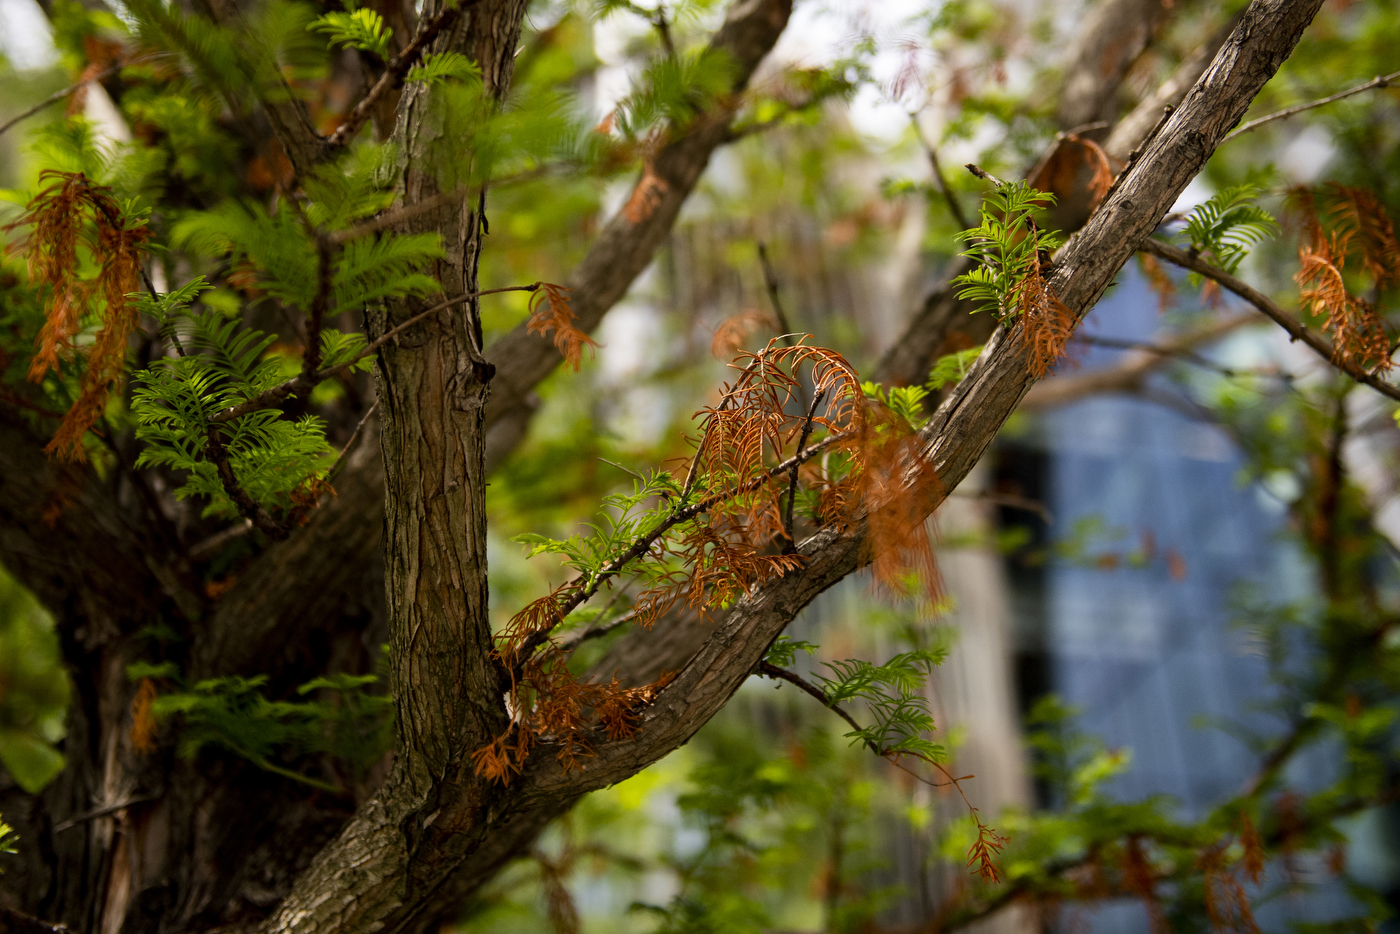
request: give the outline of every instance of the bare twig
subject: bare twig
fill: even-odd
[[[1363,84],[1318,100],[1277,111],[1260,118],[1248,122],[1229,133],[1220,141],[1222,146],[1233,139],[1271,122],[1282,119],[1370,90],[1387,87],[1400,78],[1400,70],[1385,76],[1378,76]]]
[[[1041,501],[1027,497],[991,491],[971,492],[963,492],[955,490],[948,495],[955,497],[981,501],[1033,513],[1040,517],[1048,525],[1053,525],[1053,515]]]
[[[911,116],[916,134],[929,159],[932,178],[944,200],[955,222],[962,231],[973,228],[960,203],[950,188],[944,175],[936,148],[925,136],[915,117]]]
[[[1334,350],[1323,337],[1305,326],[1264,295],[1237,278],[1170,244],[1148,237],[1142,243],[1138,249],[1209,278],[1250,303],[1284,329],[1294,341],[1301,341],[1334,366],[1356,381],[1372,388],[1390,398],[1400,401],[1400,388],[1377,377],[1348,362],[1338,359]]]
[[[317,290],[312,302],[307,322],[306,341],[301,372],[302,378],[309,379],[314,377],[320,365],[322,353],[321,343],[321,333],[326,312],[330,304],[333,290],[332,271],[332,244],[326,236],[316,236],[317,256]]]
[[[799,464],[794,464],[791,469],[788,496],[784,519],[784,528],[787,538],[787,549],[791,550],[795,548],[794,531],[794,508],[799,476]],[[799,451],[805,448],[812,428],[815,413],[826,393],[824,389],[815,395],[807,412],[797,447]]]
[[[377,398],[358,422],[349,439],[343,447],[335,463],[327,474],[327,482],[332,482],[343,469],[347,456],[359,439],[364,428],[379,406],[381,400]]]
[[[240,513],[256,527],[275,540],[285,540],[290,533],[290,529],[272,517],[238,482],[223,444],[217,425],[211,424],[206,427],[206,443],[209,455],[215,466],[225,492],[237,507]]]
[[[418,61],[427,45],[463,10],[475,4],[478,0],[460,0],[455,4],[446,4],[433,16],[421,24],[416,34],[407,47],[391,61],[368,93],[347,116],[345,120],[326,140],[328,146],[341,146],[349,142],[369,118],[372,109],[379,100],[393,88],[400,86],[408,72]]]
[[[0,136],[20,122],[59,101],[64,99],[92,82],[104,80],[119,71],[126,63],[117,63],[90,77],[79,81],[53,94],[7,121],[0,128]]]
[[[145,795],[131,798],[112,804],[96,808],[54,825],[52,832],[56,834],[88,821],[106,816],[136,805],[157,800],[157,796],[151,795]]]
[[[973,163],[969,163],[964,166],[973,174],[978,177],[990,182],[999,187],[1005,186],[1005,182]]]
[[[757,243],[757,251],[765,281],[765,286],[779,326],[779,330],[785,345],[793,346],[792,334],[793,330],[781,302],[779,285],[775,271],[770,261],[766,245],[762,240]]]
[[[245,519],[237,524],[229,527],[195,544],[188,549],[188,555],[191,560],[199,561],[216,553],[226,544],[251,532],[253,528],[252,522]]]

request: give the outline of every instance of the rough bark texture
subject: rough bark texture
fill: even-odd
[[[815,596],[859,567],[867,553],[860,526],[847,531],[823,530],[798,546],[805,567],[742,597],[644,714],[636,737],[598,743],[580,766],[568,770],[547,746],[537,749],[520,777],[507,787],[486,784],[460,772],[456,759],[435,760],[435,744],[422,758],[443,762],[443,773],[412,781],[405,767],[324,853],[268,927],[273,932],[400,928],[427,916],[439,890],[461,896],[490,876],[503,854],[542,826],[541,815],[553,815],[580,795],[631,776],[689,739],[722,706],[756,666],[770,643]],[[1263,85],[1287,56],[1322,1],[1256,0],[1204,75],[1095,217],[1058,255],[1049,283],[1078,317],[1090,310],[1143,238],[1149,234]],[[1032,383],[1019,327],[997,331],[982,357],[922,432],[925,456],[935,465],[947,491],[965,477]],[[444,718],[449,729],[460,730],[482,699],[458,698],[456,715]],[[410,758],[418,756],[411,729],[404,728]],[[475,652],[468,632],[459,650]],[[430,812],[419,802],[436,794]]]
[[[56,611],[79,692],[68,743],[74,765],[38,800],[0,789],[0,807],[39,848],[43,859],[2,880],[5,896],[26,913],[90,932],[184,932],[259,921],[270,931],[415,931],[429,929],[582,794],[629,776],[683,743],[721,707],[753,669],[768,644],[813,597],[860,566],[866,553],[861,530],[820,532],[800,545],[805,567],[740,599],[647,710],[635,739],[598,743],[583,767],[567,772],[544,746],[509,787],[483,782],[473,774],[469,754],[502,729],[505,717],[487,629],[483,495],[492,367],[475,341],[476,308],[465,306],[426,322],[386,348],[380,358],[382,488],[370,469],[343,482],[342,497],[305,530],[269,552],[211,614],[131,491],[109,489],[85,474],[59,475],[18,420],[1,421],[0,469],[0,560]],[[363,579],[375,532],[355,510],[384,490],[385,588],[402,750],[382,788],[347,819],[350,802],[309,793],[235,759],[210,756],[180,764],[168,752],[143,759],[129,749],[125,663],[157,652],[137,631],[154,620],[172,625],[187,641],[158,650],[202,672],[249,671],[280,653],[283,679],[295,677],[311,630],[325,627],[326,591]],[[1076,314],[1086,313],[1292,48],[1321,1],[1256,0],[1214,60],[1108,201],[1058,256],[1049,283]],[[949,490],[969,471],[1031,384],[1017,328],[993,333],[986,352],[924,429],[926,452]],[[658,155],[650,170],[665,185],[651,214],[603,236],[597,268],[581,267],[574,284],[604,311],[641,269],[722,135],[704,121],[689,130],[703,155]],[[491,88],[507,87],[525,0],[481,1],[437,42],[478,58]],[[448,256],[438,273],[449,293],[474,286],[481,233],[478,204],[418,216],[412,224],[443,233]],[[401,189],[407,204],[434,194],[420,161],[434,131],[430,95],[420,89],[400,99]],[[734,60],[751,71],[787,20],[783,0],[740,0],[715,42],[732,41]],[[556,362],[555,352],[515,342],[497,358],[496,391],[519,398]],[[36,503],[75,486],[81,492],[51,527],[35,520]],[[379,334],[415,311],[406,305],[378,309],[369,328]],[[234,647],[241,626],[254,631],[257,649]],[[300,581],[300,591],[273,584],[274,570]],[[307,868],[308,853],[343,827]],[[615,275],[602,264],[611,255],[623,272]],[[335,541],[340,562],[322,560]]]

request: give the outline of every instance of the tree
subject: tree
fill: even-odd
[[[921,385],[955,328],[987,345],[928,419],[910,391],[866,389],[840,355],[780,339],[749,358],[703,423],[690,469],[644,476],[593,540],[534,540],[536,549],[562,554],[580,575],[492,632],[486,568],[486,477],[521,437],[532,389],[563,361],[577,367],[591,331],[652,260],[715,150],[849,89],[842,74],[793,74],[785,97],[752,91],[751,80],[792,14],[783,0],[737,2],[701,50],[677,48],[664,10],[652,15],[661,46],[644,79],[600,133],[573,126],[546,79],[511,92],[526,5],[518,0],[464,2],[407,9],[127,5],[138,41],[118,48],[94,41],[93,14],[55,6],[55,20],[89,39],[87,81],[101,74],[163,141],[205,120],[197,173],[177,161],[122,166],[146,177],[103,186],[91,141],[54,134],[51,163],[14,228],[29,265],[8,289],[16,310],[3,409],[2,563],[55,615],[74,689],[62,772],[39,796],[9,795],[0,805],[23,839],[45,840],[5,873],[21,911],[75,928],[195,930],[236,923],[275,931],[435,926],[587,793],[634,774],[692,737],[752,673],[781,660],[783,628],[819,593],[872,561],[892,587],[922,551],[916,528],[962,480],[1125,263],[1140,247],[1238,290],[1228,268],[1246,216],[1204,217],[1186,253],[1149,237],[1296,44],[1321,3],[1262,0],[1097,143],[1078,143],[1110,170],[1095,196],[1064,190],[1051,227],[1079,231],[1058,251],[1035,227],[1033,191],[990,179],[1003,210],[985,212],[946,288],[931,296],[874,375],[887,386]],[[564,280],[482,289],[477,266],[489,228],[488,188],[598,166],[635,172],[631,193]],[[257,744],[344,735],[361,744],[376,703],[361,677],[327,677],[323,645],[360,646],[384,639],[397,743],[387,776],[359,775],[366,791],[351,809],[344,782],[287,769]],[[1106,108],[1164,9],[1124,0],[1091,21],[1064,83],[1057,148]],[[865,695],[877,716],[859,737],[882,755],[937,759],[898,688],[932,657],[915,653],[896,664],[848,668],[817,692],[829,704]],[[628,635],[590,677],[569,670],[555,630],[625,571],[652,585],[632,611],[655,625]],[[1332,341],[1308,339],[1352,376],[1375,387],[1387,360],[1364,314],[1334,315]],[[528,319],[485,346],[482,295],[514,288],[531,294]],[[367,391],[359,366],[373,364],[380,454],[355,443],[369,406],[325,398],[333,377],[347,400]],[[259,173],[206,175],[222,147],[250,156]],[[972,853],[994,877],[996,836],[979,821]],[[1311,286],[1320,310],[1361,307],[1326,292],[1320,265]],[[337,457],[315,412],[343,422],[346,452]],[[382,553],[384,614],[364,581]],[[828,450],[837,464],[816,475],[803,465]],[[305,101],[311,74],[325,75],[323,97]],[[362,309],[363,337],[335,323]],[[116,812],[145,829],[115,834]],[[287,703],[301,685],[318,700]],[[353,86],[354,106],[330,103]],[[991,313],[967,317],[979,296]],[[204,743],[225,754],[190,757]]]

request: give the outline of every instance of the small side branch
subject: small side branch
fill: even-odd
[[[929,160],[932,178],[947,206],[952,217],[961,231],[973,228],[960,203],[949,186],[942,170],[936,147],[926,138],[916,118],[911,118],[918,138]]]
[[[787,549],[795,549],[794,526],[794,509],[799,477],[799,464],[795,464],[791,467],[788,495],[784,519],[784,529],[788,540]],[[825,395],[825,389],[816,394],[808,409],[797,447],[799,451],[805,448],[812,429],[815,414]]]
[[[475,4],[476,0],[460,0],[455,4],[445,5],[433,16],[421,24],[416,34],[407,47],[389,63],[369,92],[347,116],[345,120],[326,140],[327,145],[333,147],[345,145],[354,137],[369,118],[372,110],[379,100],[392,89],[401,86],[410,69],[419,61],[428,44],[466,8]]]
[[[241,514],[257,528],[275,540],[285,540],[290,533],[290,529],[275,519],[254,499],[241,486],[238,482],[221,439],[218,427],[211,424],[206,428],[206,442],[210,458],[214,462],[222,486]]]
[[[778,325],[780,334],[784,335],[784,343],[788,346],[792,346],[793,342],[792,334],[793,330],[781,302],[779,284],[768,254],[766,244],[761,240],[757,246],[757,251],[765,281],[765,287],[774,310]]]
[[[1226,135],[1221,141],[1220,146],[1244,134],[1274,121],[1284,119],[1306,111],[1326,105],[1366,91],[1388,87],[1400,77],[1400,70],[1388,75],[1380,76],[1352,88],[1324,98],[1278,111],[1248,122]]]
[[[333,290],[332,271],[332,245],[328,238],[319,235],[316,239],[318,256],[317,279],[317,290],[311,306],[307,324],[306,345],[304,352],[301,376],[307,380],[315,377],[321,362],[321,336],[325,315],[330,303]]]
[[[789,472],[835,443],[849,437],[855,432],[851,429],[833,434],[806,448],[736,488],[713,494],[693,504],[675,510],[651,531],[639,537],[623,552],[602,568],[586,586],[579,586],[586,578],[576,578],[571,584],[578,588],[559,605],[557,620],[563,621],[569,613],[589,600],[605,583],[618,575],[633,561],[641,557],[670,529],[707,511],[723,501],[755,491],[771,480]],[[516,678],[535,650],[547,640],[557,623],[532,632],[511,654]]]
[[[117,63],[90,77],[79,81],[53,94],[7,121],[0,128],[0,136],[20,122],[50,106],[70,96],[92,82],[100,82],[111,76],[124,67],[124,63]]]
[[[1213,280],[1253,305],[1286,331],[1294,341],[1301,341],[1329,363],[1357,382],[1368,386],[1392,399],[1400,401],[1400,388],[1375,376],[1352,364],[1338,359],[1334,350],[1323,337],[1305,326],[1264,295],[1230,274],[1177,247],[1149,237],[1143,241],[1138,249]]]

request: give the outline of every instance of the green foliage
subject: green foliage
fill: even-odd
[[[923,402],[929,394],[928,390],[920,386],[886,387],[868,381],[861,384],[866,398],[880,403],[888,409],[910,429],[916,430],[927,420]]]
[[[1186,219],[1186,227],[1177,235],[1188,243],[1193,253],[1209,255],[1218,266],[1233,275],[1252,246],[1276,234],[1279,228],[1274,218],[1255,202],[1260,190],[1250,183],[1223,188],[1204,203],[1194,208]],[[1193,274],[1192,284],[1200,284],[1199,275]]]
[[[282,382],[285,374],[281,360],[265,355],[274,338],[213,313],[189,315],[188,306],[207,286],[201,277],[177,290],[154,299],[143,295],[137,300],[141,310],[155,318],[162,330],[189,347],[183,355],[158,359],[136,374],[131,407],[138,424],[137,437],[146,443],[136,466],[162,466],[185,472],[188,478],[174,493],[181,499],[198,496],[210,499],[204,514],[234,519],[239,511],[226,490],[207,448],[212,416],[249,399]],[[334,451],[325,440],[323,421],[314,415],[288,421],[277,409],[261,409],[218,426],[221,442],[240,487],[265,507],[286,511],[295,507],[294,496],[328,471]],[[328,337],[326,346],[342,358],[354,342]]]
[[[63,669],[53,622],[29,594],[0,568],[0,763],[26,793],[37,794],[63,769],[66,759],[55,747],[65,734],[64,722],[71,689]]]
[[[732,70],[728,56],[716,50],[706,49],[697,52],[655,59],[648,63],[632,92],[617,105],[615,125],[626,138],[638,139],[650,130],[666,126],[677,130],[682,129],[700,113],[710,108],[718,98],[731,90]]]
[[[988,194],[981,209],[981,222],[978,227],[957,234],[955,238],[970,245],[961,255],[974,259],[979,264],[972,271],[954,278],[953,285],[961,287],[956,296],[976,303],[975,311],[991,311],[1004,321],[1019,315],[1017,296],[1020,285],[1039,264],[1043,253],[1047,255],[1059,246],[1060,240],[1055,234],[1042,231],[1034,221],[1045,207],[1056,202],[1053,194],[1039,191],[1020,180],[998,186]]]
[[[13,827],[4,822],[3,816],[0,816],[0,855],[13,855],[17,853],[16,845],[19,839],[18,835],[14,831]],[[0,874],[3,874],[3,867],[0,867]]]
[[[172,231],[172,246],[237,264],[246,262],[257,272],[257,285],[282,303],[308,313],[319,292],[319,260],[314,225],[322,232],[341,231],[389,206],[394,196],[383,184],[384,171],[393,161],[392,149],[385,147],[361,147],[345,163],[324,167],[303,183],[310,200],[304,209],[305,222],[290,208],[271,214],[262,205],[225,202],[212,210],[188,214]],[[438,281],[420,270],[442,256],[440,241],[435,234],[353,236],[333,255],[328,316],[358,310],[381,299],[428,294],[441,290]]]
[[[863,700],[875,721],[871,726],[845,733],[854,742],[867,743],[882,754],[908,753],[936,762],[944,761],[945,747],[925,738],[935,727],[928,700],[922,689],[931,670],[945,659],[946,651],[940,649],[919,649],[895,655],[881,666],[862,659],[850,659],[824,663],[836,677],[816,676],[829,702],[838,705],[858,698]]]
[[[323,15],[307,26],[308,30],[325,34],[331,46],[351,47],[371,53],[384,62],[389,58],[388,46],[393,30],[385,26],[380,14],[371,9],[363,8],[347,12],[334,11]]]
[[[593,534],[574,535],[560,541],[535,533],[522,533],[511,540],[526,546],[529,558],[548,553],[563,555],[565,565],[577,571],[589,585],[606,566],[621,559],[636,541],[655,532],[673,511],[672,499],[682,491],[668,471],[654,471],[643,480],[634,481],[631,493],[610,495],[603,498],[598,523],[583,523]],[[679,523],[673,529],[674,536],[684,532],[687,523]]]
[[[811,655],[819,648],[818,644],[799,640],[793,640],[787,636],[783,635],[778,637],[765,653],[764,661],[781,668],[789,668],[793,663],[799,650]]]
[[[218,678],[200,681],[187,688],[157,695],[150,712],[158,719],[178,720],[178,754],[189,760],[209,746],[225,749],[270,772],[325,790],[340,792],[340,787],[278,764],[275,760],[293,760],[320,752],[348,762],[357,774],[379,760],[392,745],[392,697],[368,692],[380,680],[376,676],[339,674],[314,679],[296,688],[299,696],[321,693],[321,699],[300,701],[271,701],[263,694],[267,676]],[[127,672],[129,679],[150,678],[181,683],[174,665],[129,665]]]
[[[419,62],[410,69],[405,81],[432,84],[442,83],[450,79],[456,79],[466,82],[481,82],[481,71],[478,65],[461,53],[449,51],[424,55]]]
[[[939,357],[930,372],[925,385],[930,392],[936,392],[949,385],[956,385],[965,376],[972,365],[980,355],[984,345],[979,345]]]

